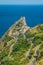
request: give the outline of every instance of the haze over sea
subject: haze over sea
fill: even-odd
[[[3,34],[7,31],[10,26],[18,20],[19,20],[21,16],[25,16],[27,25],[31,27],[33,27],[39,24],[42,24],[43,22],[43,5],[0,5],[0,36],[1,38]]]

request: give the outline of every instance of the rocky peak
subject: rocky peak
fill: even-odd
[[[16,34],[16,36],[20,33],[25,33],[29,28],[26,23],[25,17],[21,17],[14,25],[13,28],[12,26],[9,32],[10,37],[11,35],[15,36]],[[13,33],[12,34],[12,32],[13,32]]]
[[[15,24],[22,23],[20,24],[26,25],[26,22],[25,17],[21,17]]]

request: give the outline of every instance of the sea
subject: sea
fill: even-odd
[[[16,21],[20,19],[20,18],[25,16],[27,25],[31,27],[33,27],[39,24],[43,24],[43,5],[0,5],[0,39],[4,34],[7,30],[8,30],[10,26],[14,24]]]

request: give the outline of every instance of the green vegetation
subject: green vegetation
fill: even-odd
[[[9,36],[9,33],[11,29],[8,31],[6,33],[2,39],[1,40],[0,45],[0,49],[1,47],[3,48],[1,49],[0,54],[0,64],[3,65],[28,65],[30,61],[32,61],[34,57],[34,54],[36,50],[37,49],[38,59],[38,65],[42,65],[42,62],[40,62],[43,58],[43,24],[37,25],[36,27],[32,28],[29,29],[27,30],[26,31],[24,34],[22,33],[24,31],[22,29],[24,27],[25,27],[23,24],[22,20],[23,21],[22,19],[20,23],[20,21],[14,25],[14,26],[11,36]],[[17,38],[16,39],[13,35],[12,37],[13,33],[16,33],[18,31],[19,34],[15,34],[19,37]],[[28,56],[26,58],[27,53],[28,52],[29,55],[30,53],[30,60]],[[38,50],[37,47],[38,46],[39,46],[40,44],[40,48]],[[2,45],[2,41],[4,46],[3,47],[2,46]],[[20,31],[21,30],[22,30],[22,31],[21,33]],[[32,30],[31,32],[30,29]],[[29,51],[30,49],[30,52],[27,51]],[[25,38],[24,36],[25,35]]]

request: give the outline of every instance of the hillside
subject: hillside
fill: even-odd
[[[43,65],[43,24],[40,24],[32,28],[28,27],[28,25],[26,23],[25,17],[23,17],[19,20],[8,29],[8,30],[3,36],[0,41],[0,65]]]

